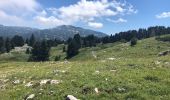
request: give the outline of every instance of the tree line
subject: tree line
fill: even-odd
[[[102,44],[118,42],[118,41],[125,42],[130,42],[132,47],[133,46],[137,43],[137,40],[139,40],[155,36],[158,36],[166,34],[170,34],[170,27],[158,26],[154,26],[156,27],[150,27],[146,29],[132,30],[131,30],[124,32],[117,33],[114,35],[112,35],[100,38],[93,35],[90,35],[85,37],[81,37],[80,34],[75,34],[73,38],[70,38],[66,41],[61,41],[57,39],[51,40],[36,40],[33,34],[32,34],[30,38],[24,39],[20,36],[16,35],[14,37],[10,38],[7,37],[7,38],[0,37],[0,53],[8,52],[15,47],[19,47],[25,45],[23,44],[27,44],[32,47],[32,48],[33,49],[25,51],[31,55],[29,59],[29,61],[45,61],[49,60],[49,52],[51,47],[56,46],[59,44],[65,44],[65,46],[63,48],[63,52],[65,52],[67,56],[66,55],[66,59],[69,59],[78,54],[80,48],[89,47],[93,47],[100,43]],[[56,60],[59,60],[60,57],[58,56],[57,55]]]
[[[132,38],[135,38],[139,40],[148,38],[152,37],[157,36],[168,34],[170,34],[170,27],[158,26],[154,26],[156,27],[150,27],[146,29],[142,28],[144,29],[140,28],[139,30],[131,30],[124,32],[117,33],[114,35],[107,36],[103,38],[102,37],[102,42],[105,43],[111,43],[119,41],[123,41],[126,42],[131,41]]]
[[[15,36],[11,38],[7,37],[7,38],[0,37],[0,53],[3,53],[8,52],[6,53],[10,52],[11,49],[15,49],[13,48],[16,47],[23,46],[24,44],[24,40],[21,36],[15,35]]]
[[[68,43],[68,48],[66,54],[67,52],[67,58],[70,58],[78,54],[80,48],[87,47],[91,47],[96,46],[96,44],[100,43],[104,44],[108,43],[112,43],[120,41],[121,42],[130,42],[130,45],[133,46],[137,44],[137,40],[145,39],[148,38],[156,36],[160,37],[159,36],[161,35],[170,34],[170,27],[158,26],[154,26],[156,27],[150,27],[146,29],[139,28],[141,29],[137,30],[131,30],[124,32],[117,33],[114,35],[112,35],[100,38],[93,36],[95,35],[90,35],[86,37],[81,37],[79,36],[81,35],[77,34],[72,38],[68,39],[67,45]]]

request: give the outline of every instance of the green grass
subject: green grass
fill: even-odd
[[[85,48],[81,49],[79,54],[71,59],[67,62],[63,61],[56,62],[51,61],[47,62],[30,62],[18,61],[12,62],[4,61],[0,63],[0,87],[5,86],[0,89],[0,99],[5,100],[21,100],[30,94],[35,94],[35,100],[64,100],[65,96],[70,94],[82,100],[170,100],[170,55],[158,57],[158,53],[162,51],[169,50],[170,45],[168,42],[164,42],[158,41],[153,38],[138,41],[137,45],[133,47],[129,46],[129,43],[117,43],[102,45],[100,44],[95,47],[91,48]],[[51,49],[51,53],[50,59],[53,60],[56,55],[61,55],[63,60],[65,55],[62,51],[62,44],[61,46],[55,47]],[[61,80],[63,81],[59,84],[54,85],[50,84],[42,85],[38,85],[39,82],[45,79],[51,79]],[[25,87],[26,82],[27,83],[33,81],[36,85],[33,87]],[[19,80],[22,82],[18,84],[11,84],[15,80]],[[93,90],[98,87],[99,92],[98,94]],[[63,70],[67,72],[57,72],[56,70]],[[96,58],[93,56],[92,51],[98,57]],[[3,82],[4,79],[9,79],[9,81]],[[110,60],[107,58],[115,58],[114,60]],[[54,93],[50,93],[51,90]]]
[[[5,61],[6,63],[6,61],[10,62],[13,61],[11,62],[16,61],[22,62],[20,61],[24,62],[28,61],[29,55],[27,54],[24,53],[26,52],[10,52],[12,53],[8,53],[2,54],[0,56],[0,61]]]

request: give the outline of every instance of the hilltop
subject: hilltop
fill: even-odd
[[[21,99],[26,98],[32,94],[32,96],[35,96],[34,99],[39,99],[43,100],[52,99],[64,99],[68,95],[72,95],[79,99],[84,100],[92,100],[97,99],[106,100],[125,100],[129,99],[146,100],[164,99],[165,100],[170,98],[170,87],[169,83],[170,77],[169,69],[170,63],[170,55],[159,56],[159,53],[165,51],[170,50],[170,45],[168,41],[163,42],[153,37],[147,39],[139,40],[137,44],[133,47],[130,46],[130,43],[125,43],[119,42],[104,44],[99,44],[95,47],[89,48],[89,47],[81,49],[79,54],[67,61],[64,60],[66,55],[62,51],[63,45],[60,45],[51,49],[50,54],[51,54],[49,62],[26,62],[29,55],[25,54],[25,52],[12,52],[8,54],[2,54],[0,57],[1,61],[0,66],[0,88],[0,98],[3,98],[3,100],[16,99]],[[61,60],[57,62],[53,61],[56,55],[61,55]],[[170,35],[164,36],[166,37]]]

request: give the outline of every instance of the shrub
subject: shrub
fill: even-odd
[[[132,38],[130,42],[130,45],[133,46],[137,44],[137,38]]]
[[[59,61],[61,58],[60,54],[59,56],[57,56],[55,57],[55,61]]]

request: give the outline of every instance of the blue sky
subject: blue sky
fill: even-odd
[[[122,31],[141,28],[146,28],[150,26],[162,25],[165,26],[170,26],[170,0],[22,0],[24,1],[18,0],[1,0],[0,5],[0,24],[11,26],[25,26],[39,28],[43,29],[46,28],[51,28],[62,25],[72,25],[95,30],[110,34],[113,34]]]

